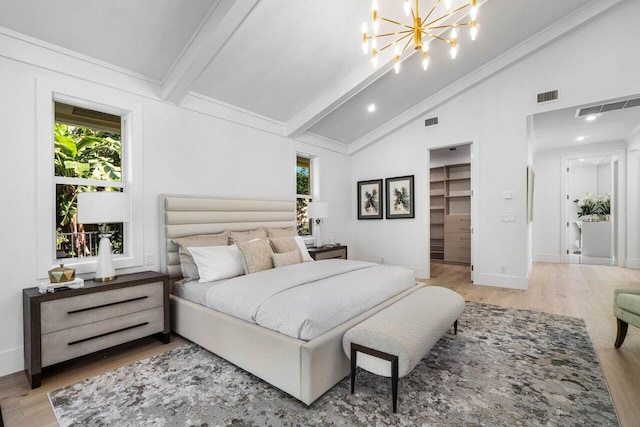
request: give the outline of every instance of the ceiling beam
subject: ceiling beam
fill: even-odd
[[[244,20],[251,12],[259,0],[218,0],[211,8],[209,14],[195,35],[164,78],[160,96],[162,100],[179,105],[195,84],[200,76]]]

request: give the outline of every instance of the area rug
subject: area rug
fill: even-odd
[[[398,413],[392,414],[390,380],[363,371],[358,374],[355,395],[349,395],[349,377],[344,379],[309,407],[241,369],[194,344],[188,344],[50,393],[49,397],[60,424],[66,426],[110,425],[117,426],[203,426],[226,425],[259,426],[337,425],[508,426],[618,426],[618,421],[604,377],[583,321],[579,319],[468,302],[460,321],[458,335],[446,334],[412,372],[399,381]]]

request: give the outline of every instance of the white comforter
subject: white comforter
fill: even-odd
[[[299,339],[310,340],[415,285],[413,271],[403,268],[349,260],[324,260],[298,264],[233,278],[211,287],[208,291],[206,301],[208,307]]]

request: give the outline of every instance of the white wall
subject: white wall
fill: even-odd
[[[627,267],[640,269],[640,222],[638,218],[640,210],[640,127],[636,132],[629,140],[627,155],[627,206],[628,210],[627,233]]]
[[[34,248],[51,243],[49,236],[38,234],[36,227],[37,186],[36,153],[41,145],[50,142],[36,139],[36,82],[43,79],[61,86],[71,86],[86,94],[108,94],[128,104],[140,105],[143,117],[135,117],[136,125],[142,126],[142,140],[135,140],[132,144],[143,144],[143,176],[135,185],[144,185],[144,259],[153,254],[154,264],[122,271],[150,270],[163,271],[164,261],[160,241],[162,222],[161,195],[165,193],[211,195],[232,198],[295,199],[295,152],[299,151],[318,156],[320,167],[320,197],[330,204],[331,216],[326,220],[323,235],[333,232],[341,243],[351,244],[349,225],[351,195],[348,189],[351,175],[348,156],[175,106],[143,96],[111,87],[109,81],[95,83],[0,56],[0,125],[4,134],[0,164],[4,203],[0,212],[0,226],[3,281],[0,290],[0,370],[0,376],[23,369],[22,288],[34,286],[41,277],[37,272]],[[136,93],[145,92],[143,86]]]
[[[429,216],[427,190],[428,148],[471,141],[478,143],[479,155],[473,160],[479,169],[479,209],[474,237],[480,249],[475,253],[475,284],[526,288],[531,255],[528,249],[530,236],[526,222],[526,166],[531,154],[527,142],[527,115],[640,92],[640,82],[637,78],[637,71],[640,67],[640,56],[634,54],[640,33],[635,17],[640,16],[640,2],[627,2],[613,11],[555,42],[428,113],[439,117],[440,125],[424,128],[423,118],[419,118],[353,155],[353,193],[356,181],[408,174],[416,174],[416,220],[354,221],[354,253],[359,257],[376,260],[381,257],[415,267],[420,275],[429,276],[429,266],[427,249]],[[543,105],[535,105],[535,95],[540,92],[559,88],[559,102]],[[516,223],[500,223],[500,217],[507,214],[516,216]],[[513,190],[513,200],[502,200],[502,193]],[[536,182],[536,193],[544,196],[539,185],[539,178]],[[500,273],[500,266],[506,266],[506,274]],[[539,219],[534,214],[534,225]]]

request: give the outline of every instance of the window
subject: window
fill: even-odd
[[[308,203],[312,201],[311,174],[311,159],[305,157],[297,156],[296,161],[296,190],[297,194],[296,205],[296,213],[298,234],[304,236],[310,236],[312,233],[312,225],[308,218],[306,213]]]
[[[125,181],[122,176],[123,168],[122,129],[120,116],[66,104],[55,101],[54,110],[54,160],[55,210],[55,260],[96,256],[99,242],[97,224],[78,224],[77,219],[77,193],[88,191],[125,191]],[[113,254],[124,254],[125,229],[122,223],[108,224],[113,232]]]

